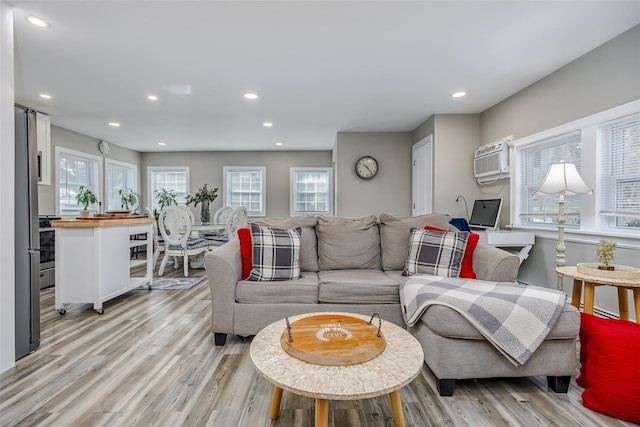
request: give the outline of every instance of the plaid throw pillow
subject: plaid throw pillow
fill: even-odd
[[[251,233],[253,266],[251,271],[247,280],[254,281],[271,281],[299,279],[301,276],[299,257],[300,251],[301,229],[300,227],[293,229],[281,229],[258,225],[251,222]]]
[[[402,274],[406,276],[417,274],[427,274],[445,277],[458,277],[460,273],[463,258],[470,232],[449,232],[445,233],[434,231],[428,231],[412,227],[409,242],[409,251],[404,270]]]

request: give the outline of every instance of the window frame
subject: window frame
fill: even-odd
[[[230,206],[234,208],[240,206],[247,208],[247,215],[250,217],[266,217],[266,166],[223,166],[223,206]],[[229,197],[231,181],[229,179],[229,174],[236,172],[257,172],[261,174],[261,179],[260,202],[261,208],[259,211],[255,210],[250,210],[249,207],[242,205],[236,205],[231,202]]]
[[[126,188],[131,188],[133,192],[139,194],[138,183],[138,166],[135,164],[133,164],[108,158],[104,158],[104,193],[106,197],[106,204],[105,209],[106,211],[113,210],[120,210],[120,204],[115,209],[109,208],[109,166],[112,165],[118,166],[124,168],[131,169],[133,176],[133,185]],[[140,204],[143,202],[140,200]]]
[[[552,230],[547,227],[533,226],[525,224],[522,220],[523,214],[520,210],[520,195],[519,180],[513,178],[519,176],[522,166],[517,151],[549,138],[572,132],[581,131],[581,177],[595,193],[580,195],[580,210],[581,218],[579,228],[571,228],[565,229],[565,236],[578,242],[592,242],[605,237],[615,237],[622,244],[636,245],[640,235],[640,230],[627,230],[610,227],[608,218],[600,213],[598,189],[599,185],[599,178],[600,160],[598,141],[598,128],[604,123],[640,112],[640,100],[636,100],[526,137],[513,141],[510,162],[513,168],[510,189],[511,204],[510,211],[512,226],[519,229],[529,229],[534,231],[542,237],[557,238],[556,221],[552,225]]]
[[[156,172],[160,172],[185,171],[185,200],[178,199],[178,206],[186,206],[186,195],[190,194],[190,166],[147,166],[147,196],[149,203],[148,205],[153,212],[158,208],[155,197],[155,190],[153,184],[152,174]]]
[[[62,217],[76,216],[80,216],[81,206],[76,210],[69,210],[61,211],[60,200],[60,164],[61,156],[66,154],[81,159],[88,160],[94,163],[96,167],[92,174],[95,181],[95,185],[91,185],[90,187],[98,199],[98,203],[94,205],[94,209],[90,209],[91,212],[99,212],[102,200],[102,193],[103,161],[103,157],[94,155],[60,146],[56,146],[55,149],[55,191],[54,195],[55,201],[55,212]]]
[[[331,167],[290,167],[290,216],[307,215],[324,215],[333,216],[333,172]],[[325,173],[327,176],[327,190],[326,194],[327,202],[327,210],[305,211],[297,211],[296,209],[298,190],[297,182],[295,182],[295,177],[299,172],[304,173],[304,172],[308,173],[312,172],[319,173]],[[313,194],[323,194],[314,190]]]

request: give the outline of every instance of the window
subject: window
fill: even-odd
[[[161,189],[169,190],[176,193],[178,205],[186,205],[186,197],[188,193],[189,185],[189,168],[185,166],[183,167],[148,167],[148,196],[150,199],[149,207],[153,210],[159,209],[156,196],[157,191]]]
[[[244,206],[247,210],[249,216],[266,216],[265,201],[265,181],[266,167],[242,167],[226,166],[223,168],[224,176],[224,181],[223,185],[224,189],[223,198],[224,205],[234,208]]]
[[[138,193],[137,182],[137,165],[117,161],[110,159],[105,159],[105,180],[106,186],[105,191],[107,200],[106,205],[107,210],[122,210],[122,205],[119,190],[126,189],[132,189],[133,193]],[[136,203],[138,206],[140,203]]]
[[[331,168],[293,167],[290,170],[290,187],[291,191],[290,200],[290,215],[317,214],[332,215],[332,199]]]
[[[579,131],[568,134],[550,138],[528,146],[519,151],[520,170],[518,180],[520,211],[523,218],[523,223],[529,225],[557,225],[558,203],[558,196],[535,194],[545,177],[550,164],[562,161],[576,164],[576,168],[580,173],[581,159],[581,135]],[[566,227],[576,226],[580,225],[580,196],[572,196],[566,195],[565,200]]]
[[[594,190],[594,194],[589,194],[565,197],[566,230],[570,233],[593,234],[596,240],[604,236],[617,237],[620,242],[636,242],[640,234],[640,99],[518,140],[513,142],[513,173],[511,183],[511,217],[516,227],[537,227],[543,236],[545,227],[555,231],[557,223],[558,196],[533,194],[544,179],[549,164],[561,160],[574,163],[586,184]]]
[[[623,229],[627,228],[640,230],[640,113],[602,124],[598,129],[598,142],[600,150],[600,177],[598,186],[600,197],[600,214],[608,217],[608,227]]]
[[[100,184],[99,180],[101,163],[101,158],[96,156],[60,147],[56,147],[57,181],[57,192],[56,209],[59,215],[78,215],[83,206],[79,206],[76,199],[80,186],[84,186],[92,190],[100,202],[101,201]],[[100,210],[99,204],[96,206],[89,206],[89,210],[96,212]]]

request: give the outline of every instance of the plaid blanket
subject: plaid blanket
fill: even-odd
[[[516,366],[524,364],[539,346],[553,327],[562,312],[567,297],[564,292],[539,287],[522,285],[515,283],[492,282],[457,278],[423,275],[412,277],[400,286],[400,297],[404,319],[409,326],[413,326],[430,306],[435,304],[447,306],[458,312],[469,322]]]

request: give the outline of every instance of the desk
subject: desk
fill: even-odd
[[[250,349],[250,356],[259,374],[275,386],[273,395],[270,416],[274,420],[278,417],[283,388],[299,395],[315,398],[316,426],[328,426],[329,400],[357,400],[389,394],[396,427],[405,426],[404,418],[399,390],[414,379],[421,371],[424,360],[422,348],[416,339],[405,330],[389,322],[382,320],[382,331],[387,343],[385,350],[377,357],[367,362],[346,366],[324,366],[305,362],[290,355],[281,348],[280,339],[286,327],[286,323],[284,319],[268,326],[259,332],[252,341]],[[325,313],[313,313],[289,318],[291,322],[301,318]],[[370,316],[346,313],[339,313],[368,320]]]
[[[557,275],[573,278],[573,282],[572,305],[579,309],[583,285],[584,283],[584,313],[593,314],[594,306],[595,287],[604,285],[613,286],[617,288],[620,318],[624,320],[629,320],[629,312],[627,291],[632,289],[634,298],[634,303],[636,315],[636,322],[640,324],[640,280],[610,278],[590,275],[578,272],[576,266],[565,266],[556,268]]]
[[[535,241],[535,236],[533,232],[506,231],[499,230],[495,231],[471,231],[480,235],[480,242],[493,246],[501,248],[521,248],[517,255],[520,260],[520,265],[529,255],[529,253]]]

